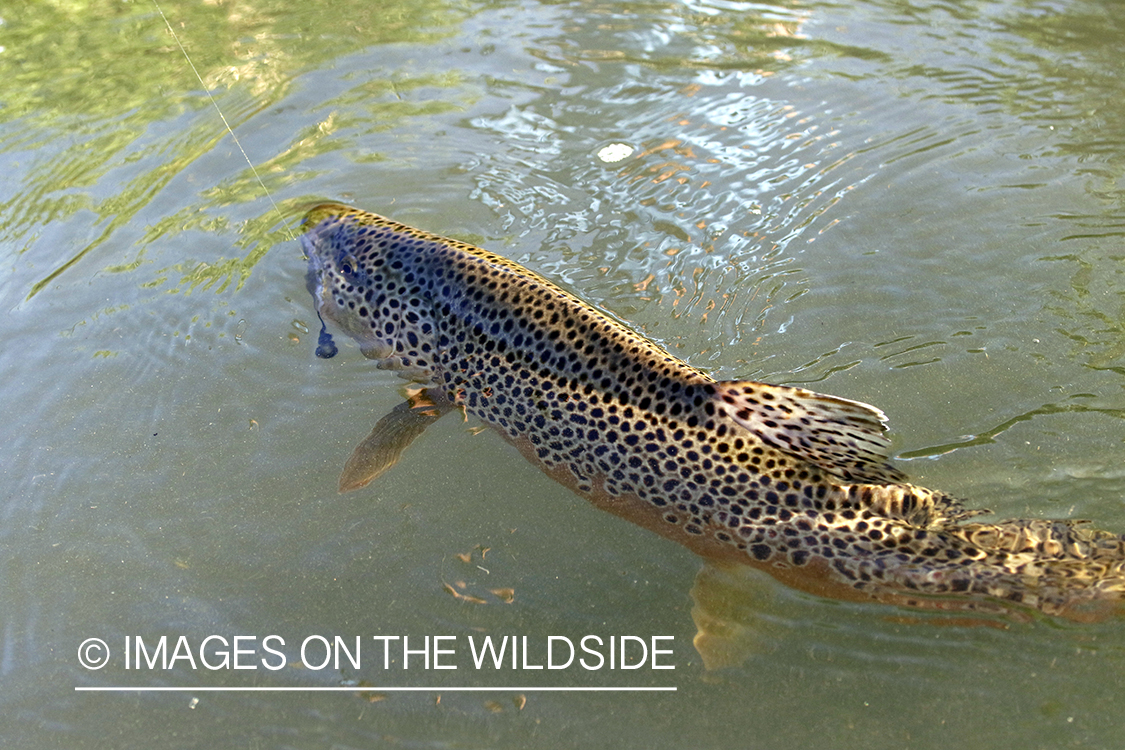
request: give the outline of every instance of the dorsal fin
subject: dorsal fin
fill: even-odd
[[[878,409],[865,403],[818,393],[799,388],[772,385],[750,381],[725,381],[714,384],[716,406],[735,422],[753,433],[773,448],[804,459],[835,476],[849,482],[882,483],[899,483],[905,481],[906,476],[887,463],[889,442],[883,434],[886,416]]]

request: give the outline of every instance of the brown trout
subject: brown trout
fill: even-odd
[[[413,438],[449,410],[461,409],[494,428],[545,473],[601,508],[679,542],[711,562],[753,566],[796,588],[822,595],[927,608],[1009,613],[1033,608],[1074,619],[1094,619],[1118,609],[1125,592],[1125,537],[1066,521],[1022,520],[986,523],[970,520],[987,511],[969,510],[947,494],[911,485],[889,462],[883,412],[867,404],[795,388],[745,381],[717,382],[603,312],[528,269],[485,250],[341,205],[325,204],[308,212],[302,242],[309,259],[308,282],[319,316],[356,340],[363,355],[421,386],[412,398],[382,419],[349,460],[340,481],[341,492],[362,487],[393,464]],[[316,354],[327,358],[337,351],[324,327]]]

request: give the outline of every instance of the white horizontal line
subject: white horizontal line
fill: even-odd
[[[211,686],[190,687],[172,686],[143,687],[121,686],[75,686],[74,691],[97,692],[643,692],[676,691],[677,687],[672,686],[652,687],[538,687],[534,686],[518,687],[391,687],[369,686],[324,686],[302,687],[280,686],[245,687]]]

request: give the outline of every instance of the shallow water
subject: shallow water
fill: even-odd
[[[0,487],[0,735],[10,747],[366,747],[995,747],[1118,747],[1124,729],[1125,623],[1004,622],[1005,629],[905,622],[903,610],[819,600],[764,581],[736,601],[749,649],[744,665],[706,673],[694,651],[691,590],[700,562],[683,549],[593,509],[530,468],[494,435],[448,418],[429,429],[396,468],[364,491],[337,496],[335,480],[350,450],[401,397],[394,376],[373,370],[350,343],[330,362],[315,359],[316,328],[295,233],[303,205],[337,199],[484,245],[563,282],[717,376],[799,384],[876,404],[890,415],[895,448],[913,478],[1009,516],[1084,518],[1125,533],[1125,297],[1125,83],[1125,28],[1113,0],[933,2],[509,2],[169,3],[163,8],[205,83],[200,85],[152,3],[103,1],[0,11],[0,125],[0,293],[7,322],[0,358],[5,409]],[[369,658],[373,635],[470,636],[674,635],[674,670],[477,671],[463,652],[457,670],[383,669],[377,658],[339,668],[125,670],[124,638],[203,637],[280,634],[290,663],[307,635],[363,637]],[[423,693],[89,693],[75,686],[348,686],[436,686]],[[450,693],[451,686],[676,686],[676,693],[522,693]],[[104,670],[82,669],[75,652],[87,637],[103,638],[115,654]],[[600,149],[620,142],[632,150],[621,162],[599,159]],[[211,94],[239,138],[236,146],[207,95]]]

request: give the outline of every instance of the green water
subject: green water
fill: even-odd
[[[329,362],[313,357],[318,323],[306,292],[296,218],[310,201],[336,199],[484,245],[565,283],[718,377],[792,382],[876,404],[890,415],[895,449],[913,478],[1009,516],[1084,518],[1125,533],[1125,188],[1125,23],[1114,0],[776,2],[219,2],[162,5],[202,79],[202,85],[150,1],[20,3],[0,10],[0,295],[5,321],[0,369],[5,418],[0,423],[0,743],[8,747],[385,747],[1118,748],[1125,737],[1125,624],[1034,621],[1000,628],[905,623],[901,609],[825,601],[764,582],[738,600],[748,657],[743,665],[707,673],[692,647],[691,590],[700,562],[682,548],[593,509],[533,470],[495,436],[449,417],[428,430],[396,468],[364,491],[338,496],[335,481],[349,452],[401,397],[394,376],[374,370],[349,343]],[[468,653],[469,636],[570,636],[674,636],[673,670],[476,670]],[[272,635],[284,638],[285,669],[125,669],[124,641]],[[374,635],[455,636],[457,670],[384,669]],[[362,667],[298,668],[300,642],[310,635],[364,637]],[[676,692],[454,692],[451,687],[677,687]],[[204,686],[352,687],[343,693],[205,693]],[[76,652],[89,637],[105,639],[113,654],[107,668],[84,670]],[[92,693],[75,686],[194,687],[179,693]],[[601,148],[621,142],[632,152],[617,163],[598,158]]]

